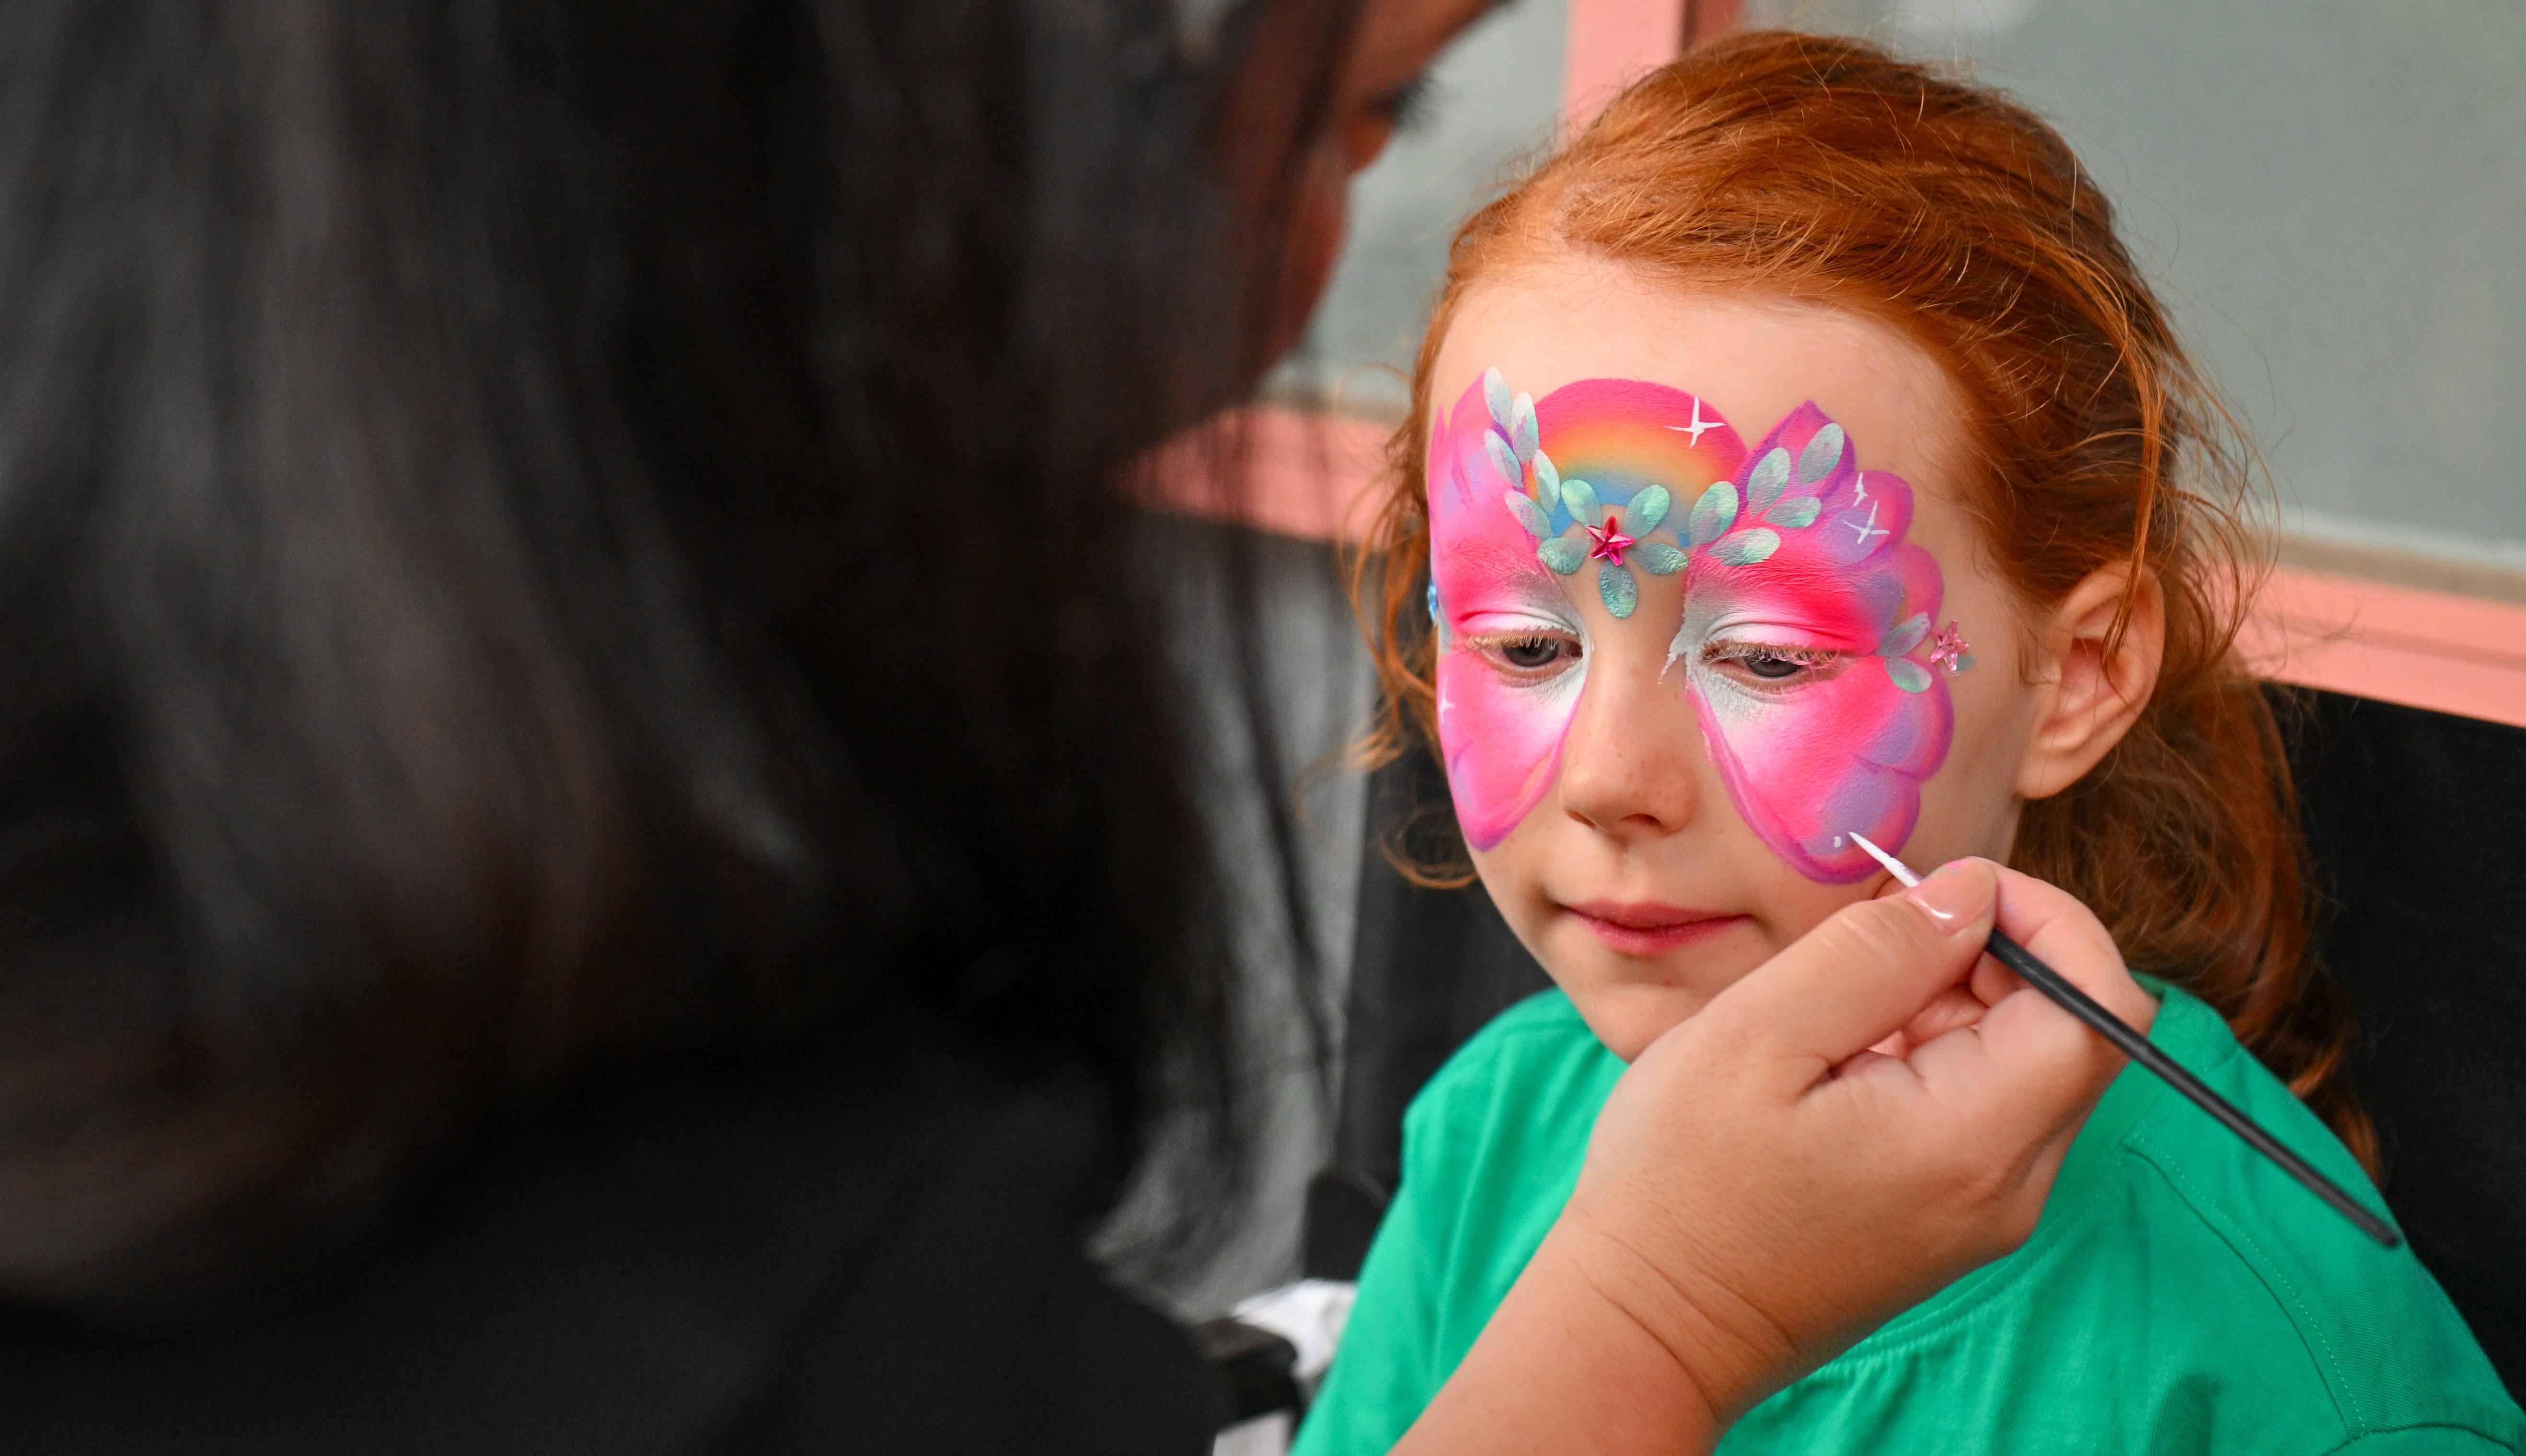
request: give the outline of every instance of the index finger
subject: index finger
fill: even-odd
[[[1781,1054],[1801,1086],[1905,1025],[1944,990],[1959,982],[1978,958],[1992,923],[1996,885],[1986,861],[1965,861],[1945,868],[1918,891],[1846,905],[1768,962],[1719,993],[1690,1025],[1698,1024],[1702,1034],[1760,1045]],[[1935,895],[1943,915],[1925,910],[1921,894]]]
[[[2146,1034],[2153,1022],[2157,1002],[2131,978],[2112,936],[2089,907],[2058,886],[2003,867],[1996,867],[1998,878],[1997,928],[2123,1021]]]

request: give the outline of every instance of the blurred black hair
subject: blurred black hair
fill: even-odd
[[[1250,383],[1263,317],[1252,279],[1277,266],[1205,160],[1216,75],[1188,61],[1168,0],[10,0],[0,19],[0,1296],[93,1309],[153,1306],[255,1273],[283,1244],[358,1227],[483,1121],[595,1074],[809,1037],[873,995],[904,995],[1021,1053],[1086,1057],[1109,1088],[1127,1154],[1185,1109],[1234,1148],[1231,959],[1181,742],[1155,595],[1131,568],[1139,519],[1114,487],[1124,461]],[[1307,4],[1331,76],[1351,7]]]

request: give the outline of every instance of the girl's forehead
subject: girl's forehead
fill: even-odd
[[[1738,288],[1678,282],[1611,262],[1567,258],[1509,270],[1473,286],[1460,298],[1432,372],[1430,406],[1435,419],[1493,366],[1539,400],[1568,382],[1593,378],[1637,379],[1666,385],[1701,397],[1741,427],[1759,428],[1811,400],[1860,443],[1872,467],[1902,475],[1932,495],[1953,499],[1969,455],[1962,394],[1929,351],[1889,322],[1858,311]]]

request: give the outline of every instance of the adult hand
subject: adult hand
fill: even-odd
[[[1966,1271],[2015,1248],[2032,1231],[2064,1153],[2122,1061],[2100,1038],[1979,955],[1994,921],[2116,1013],[2146,1028],[2155,1004],[2129,977],[2102,925],[2064,892],[1980,860],[1947,865],[1917,889],[1847,907],[1652,1043],[1624,1075],[1601,1113],[1571,1203],[1465,1361],[1397,1451],[1706,1450],[1737,1415]]]

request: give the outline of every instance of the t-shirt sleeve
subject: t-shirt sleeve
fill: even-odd
[[[1363,1264],[1355,1303],[1329,1373],[1301,1425],[1291,1456],[1379,1456],[1400,1439],[1438,1390],[1436,1336],[1440,1280],[1435,1252],[1441,1237],[1424,1180],[1413,1176],[1413,1119],[1406,1119],[1406,1172]]]

